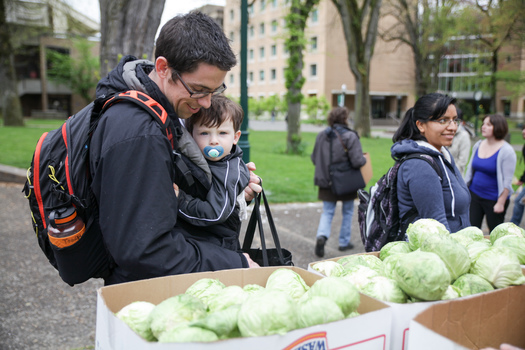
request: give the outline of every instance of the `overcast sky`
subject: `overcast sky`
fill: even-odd
[[[166,0],[159,29],[170,19],[176,15],[186,13],[194,9],[202,6],[208,4],[221,5],[225,5],[226,0]],[[100,21],[99,3],[98,0],[64,0],[77,10],[98,22]]]

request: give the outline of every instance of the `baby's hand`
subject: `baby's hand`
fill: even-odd
[[[173,187],[176,197],[178,197],[179,193],[179,187],[174,183],[173,182]]]

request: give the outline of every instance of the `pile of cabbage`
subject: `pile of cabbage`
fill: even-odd
[[[196,282],[187,289],[185,293],[168,298],[157,305],[143,301],[136,301],[126,306],[116,313],[116,317],[125,322],[128,326],[145,340],[163,342],[209,342],[230,338],[260,336],[276,334],[284,334],[292,330],[336,321],[356,316],[360,300],[360,295],[356,287],[348,281],[340,277],[328,277],[317,280],[310,288],[299,274],[290,269],[281,268],[276,270],[269,276],[265,287],[253,284],[242,286],[226,286],[217,279],[204,278]]]
[[[468,227],[452,234],[448,232],[444,225],[434,219],[421,219],[409,225],[406,233],[408,240],[388,243],[379,251],[379,257],[372,255],[353,255],[344,257],[337,261],[324,261],[314,264],[312,268],[326,276],[337,276],[352,282],[362,293],[387,302],[399,303],[442,300],[461,297],[514,285],[525,284],[525,279],[520,264],[525,264],[525,230],[509,222],[500,224],[491,231],[490,240],[485,238],[482,231],[476,227]]]

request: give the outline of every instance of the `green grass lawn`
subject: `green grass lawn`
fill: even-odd
[[[304,202],[317,201],[317,188],[313,185],[314,166],[309,158],[315,142],[316,133],[303,132],[301,135],[304,148],[303,155],[289,155],[284,153],[286,146],[286,132],[260,131],[250,130],[249,136],[250,150],[250,160],[256,163],[257,169],[256,173],[264,179],[264,187],[271,203]],[[28,120],[25,127],[0,127],[0,164],[8,165],[25,169],[29,167],[36,144],[42,133],[59,127],[63,121],[53,120]],[[391,139],[381,138],[361,138],[363,151],[369,153],[372,161],[373,175],[371,181],[367,184],[367,188],[374,184],[393,164],[390,154]],[[521,130],[511,130],[511,140],[513,144],[522,144]],[[515,177],[519,178],[523,172],[524,166],[520,151],[517,151],[518,161]]]

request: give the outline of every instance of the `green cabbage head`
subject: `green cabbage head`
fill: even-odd
[[[470,272],[479,276],[490,282],[495,288],[504,288],[513,285],[520,285],[525,283],[525,277],[522,272],[520,264],[516,254],[507,248],[501,247],[493,247],[479,254],[471,268]]]
[[[455,233],[451,234],[451,237],[457,241],[459,243],[465,246],[466,246],[472,242],[477,241],[483,241],[484,239],[483,231],[479,228],[474,226],[469,226]]]
[[[490,232],[490,240],[492,244],[498,239],[504,236],[511,235],[522,237],[525,237],[525,230],[524,230],[518,226],[511,222],[506,222],[498,225]]]
[[[235,304],[227,308],[216,312],[210,313],[205,317],[189,324],[191,326],[209,330],[214,332],[220,339],[225,339],[230,338],[232,334],[236,334],[238,331],[237,324],[238,314],[241,308],[241,304]]]
[[[309,288],[307,284],[299,274],[290,269],[281,268],[274,271],[268,278],[266,284],[266,289],[282,291],[285,292],[295,299],[299,299]]]
[[[397,281],[401,289],[409,296],[417,299],[429,301],[440,300],[448,287],[451,283],[450,275],[444,262],[435,253],[419,251],[415,251],[407,254],[400,254],[393,270],[393,279]]]
[[[313,296],[313,297],[304,299],[298,303],[298,328],[303,328],[319,324],[323,324],[344,319],[345,316],[340,308],[332,299],[320,296]]]
[[[248,295],[240,286],[233,285],[224,288],[209,299],[208,306],[208,312],[214,312],[226,309],[233,305],[242,303],[247,299]]]
[[[312,265],[312,268],[316,271],[324,275],[325,276],[336,276],[334,277],[342,276],[345,272],[344,266],[338,263],[339,262],[331,261],[321,261],[323,262],[319,262]]]
[[[467,250],[472,263],[475,261],[478,255],[487,250],[491,247],[490,241],[486,239],[485,239],[481,241],[474,241],[467,245]]]
[[[504,247],[509,249],[514,252],[517,256],[519,260],[520,264],[525,265],[525,238],[518,236],[511,235],[507,235],[499,238],[494,242],[493,247]]]
[[[360,301],[360,297],[358,289],[353,284],[341,277],[327,277],[318,280],[313,284],[308,292],[308,297],[321,296],[331,298],[341,309],[345,316],[358,309]]]
[[[155,307],[155,305],[149,302],[141,301],[137,301],[129,304],[116,313],[116,317],[126,323],[132,330],[143,338],[148,341],[152,341],[156,340],[151,331],[149,321],[149,316],[151,312]]]
[[[428,252],[432,252],[438,255],[445,264],[450,274],[451,280],[454,281],[460,276],[468,272],[470,268],[471,262],[467,249],[462,245],[448,235],[446,236],[432,236],[428,235],[419,243],[421,243],[420,247],[421,251]]]
[[[381,276],[382,275],[388,278],[392,278],[393,280],[393,271],[398,260],[402,254],[393,254],[395,255],[391,255],[384,259],[383,263],[383,267],[381,272]]]
[[[396,254],[403,253],[408,253],[411,251],[409,247],[408,242],[404,241],[393,241],[395,242],[390,242],[385,245],[381,248],[379,257],[383,261],[389,256]]]
[[[360,290],[367,284],[369,283],[372,278],[381,275],[377,271],[371,268],[367,267],[363,265],[355,265],[346,271],[346,273],[341,277],[350,282]]]
[[[355,265],[362,265],[370,268],[379,272],[381,271],[381,267],[382,263],[381,259],[373,255],[365,254],[361,254],[359,255],[353,255],[347,256],[338,260],[338,261],[347,271],[352,269]]]
[[[251,296],[242,304],[238,316],[238,325],[240,332],[243,337],[260,336],[275,334],[284,334],[292,330],[297,328],[298,323],[297,316],[297,303],[288,293],[278,290],[266,289],[266,290]]]
[[[191,322],[206,316],[206,305],[199,299],[193,296],[186,294],[182,294],[166,299],[154,307],[149,316],[150,327],[153,334],[158,340],[164,331],[165,332],[182,324]]]
[[[244,291],[251,295],[266,289],[264,287],[256,284],[246,284],[243,288]]]
[[[215,333],[209,330],[203,329],[202,328],[185,325],[180,325],[162,333],[159,339],[158,338],[159,343],[167,343],[174,342],[178,343],[193,342],[213,342],[219,340],[219,339]]]
[[[369,283],[365,285],[362,290],[362,293],[377,299],[384,301],[396,303],[406,303],[407,299],[407,295],[403,291],[395,280],[382,276],[376,276],[371,279]]]
[[[442,300],[448,300],[453,299],[461,297],[460,296],[458,289],[454,286],[453,285],[449,285],[447,289],[443,295],[441,299]]]
[[[493,286],[487,280],[477,275],[468,273],[459,277],[453,284],[457,289],[461,297],[494,290]]]
[[[185,294],[191,295],[198,298],[206,304],[208,304],[209,299],[214,295],[222,290],[226,286],[217,279],[204,278],[199,280],[194,283],[186,290]]]
[[[445,236],[450,234],[444,225],[438,221],[434,219],[420,219],[410,224],[407,229],[406,234],[408,238],[408,243],[411,251],[415,251],[419,248],[422,241],[426,235],[441,235]]]

